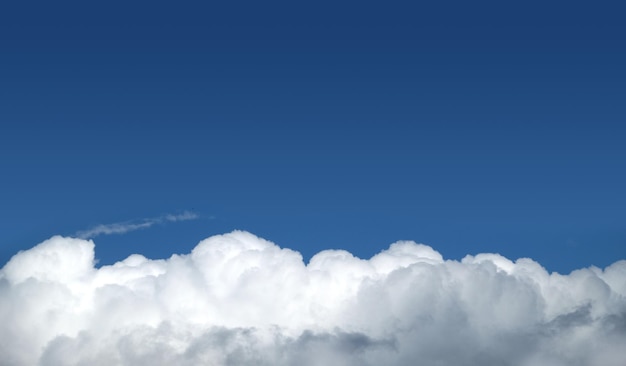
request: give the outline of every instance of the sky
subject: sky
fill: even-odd
[[[619,6],[604,4],[472,4],[448,3],[436,5],[359,3],[187,5],[106,3],[98,4],[2,4],[0,27],[0,170],[0,261],[53,235],[73,235],[97,226],[193,212],[199,220],[158,225],[124,235],[98,237],[97,259],[108,265],[138,251],[154,259],[188,251],[208,236],[241,228],[302,252],[307,259],[322,249],[342,248],[367,259],[397,240],[413,240],[434,246],[451,259],[483,251],[536,259],[552,271],[566,272],[590,265],[603,267],[626,256],[626,194],[625,100],[626,71],[625,30]]]
[[[363,2],[232,2],[224,3],[105,2],[3,3],[0,7],[0,318],[0,356],[12,365],[271,364],[414,364],[420,358],[424,364],[545,365],[617,365],[626,357],[620,347],[626,339],[626,143],[626,27],[623,4],[604,2],[440,2],[436,4]]]

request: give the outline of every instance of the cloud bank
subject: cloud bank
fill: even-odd
[[[458,261],[445,260],[432,248],[412,242],[400,241],[368,260],[358,259],[346,251],[330,250],[320,252],[305,265],[300,254],[244,232],[238,231],[202,240],[189,254],[175,255],[165,260],[151,260],[137,254],[110,266],[94,267],[94,242],[57,236],[14,256],[0,271],[0,357],[3,365],[484,365],[561,365],[624,366],[626,354],[626,261],[620,261],[602,270],[595,267],[577,270],[568,275],[547,272],[537,263],[529,259],[509,260],[496,254],[481,254]]]
[[[156,224],[161,224],[167,222],[172,222],[192,220],[196,219],[200,216],[192,212],[186,211],[180,214],[169,214],[158,217],[150,218],[134,221],[127,221],[119,223],[105,224],[101,224],[87,230],[77,232],[75,236],[82,239],[91,239],[100,235],[123,234],[128,232],[151,227]]]

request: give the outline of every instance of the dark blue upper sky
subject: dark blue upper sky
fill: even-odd
[[[309,256],[324,248],[342,248],[367,258],[400,238],[430,244],[447,258],[460,258],[468,253],[497,252],[511,258],[532,257],[550,269],[565,272],[588,265],[605,266],[626,256],[626,26],[623,8],[613,4],[440,2],[437,6],[377,3],[234,3],[230,5],[83,3],[2,5],[0,11],[0,262],[54,234],[70,235],[92,226],[191,210],[202,216],[199,220],[164,224],[126,234],[96,237],[98,259],[107,264],[136,252],[155,258],[188,251],[203,237],[242,228]]]

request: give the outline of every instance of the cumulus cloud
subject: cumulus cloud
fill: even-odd
[[[189,253],[155,261],[136,254],[110,266],[94,267],[94,241],[56,236],[13,257],[0,271],[0,356],[3,365],[420,365],[563,365],[624,366],[626,351],[626,261],[619,261],[606,268],[584,268],[566,275],[548,272],[539,264],[529,259],[510,260],[496,254],[469,255],[460,261],[446,260],[433,248],[412,242],[397,242],[367,261],[340,250],[321,251],[305,264],[300,254],[245,232],[237,231],[204,239]]]
[[[151,227],[156,224],[161,224],[167,222],[172,222],[192,220],[196,219],[200,216],[192,212],[186,211],[180,214],[169,214],[157,217],[125,222],[108,224],[101,224],[93,227],[87,230],[80,231],[75,234],[76,237],[83,239],[91,239],[100,235],[123,234],[128,232]]]

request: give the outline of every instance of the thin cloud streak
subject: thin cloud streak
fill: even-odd
[[[122,234],[133,231],[148,228],[153,226],[156,224],[162,224],[168,222],[176,222],[194,220],[200,218],[195,212],[185,211],[180,214],[168,214],[157,217],[109,224],[101,224],[86,230],[78,231],[75,236],[82,239],[91,239],[101,235]]]

